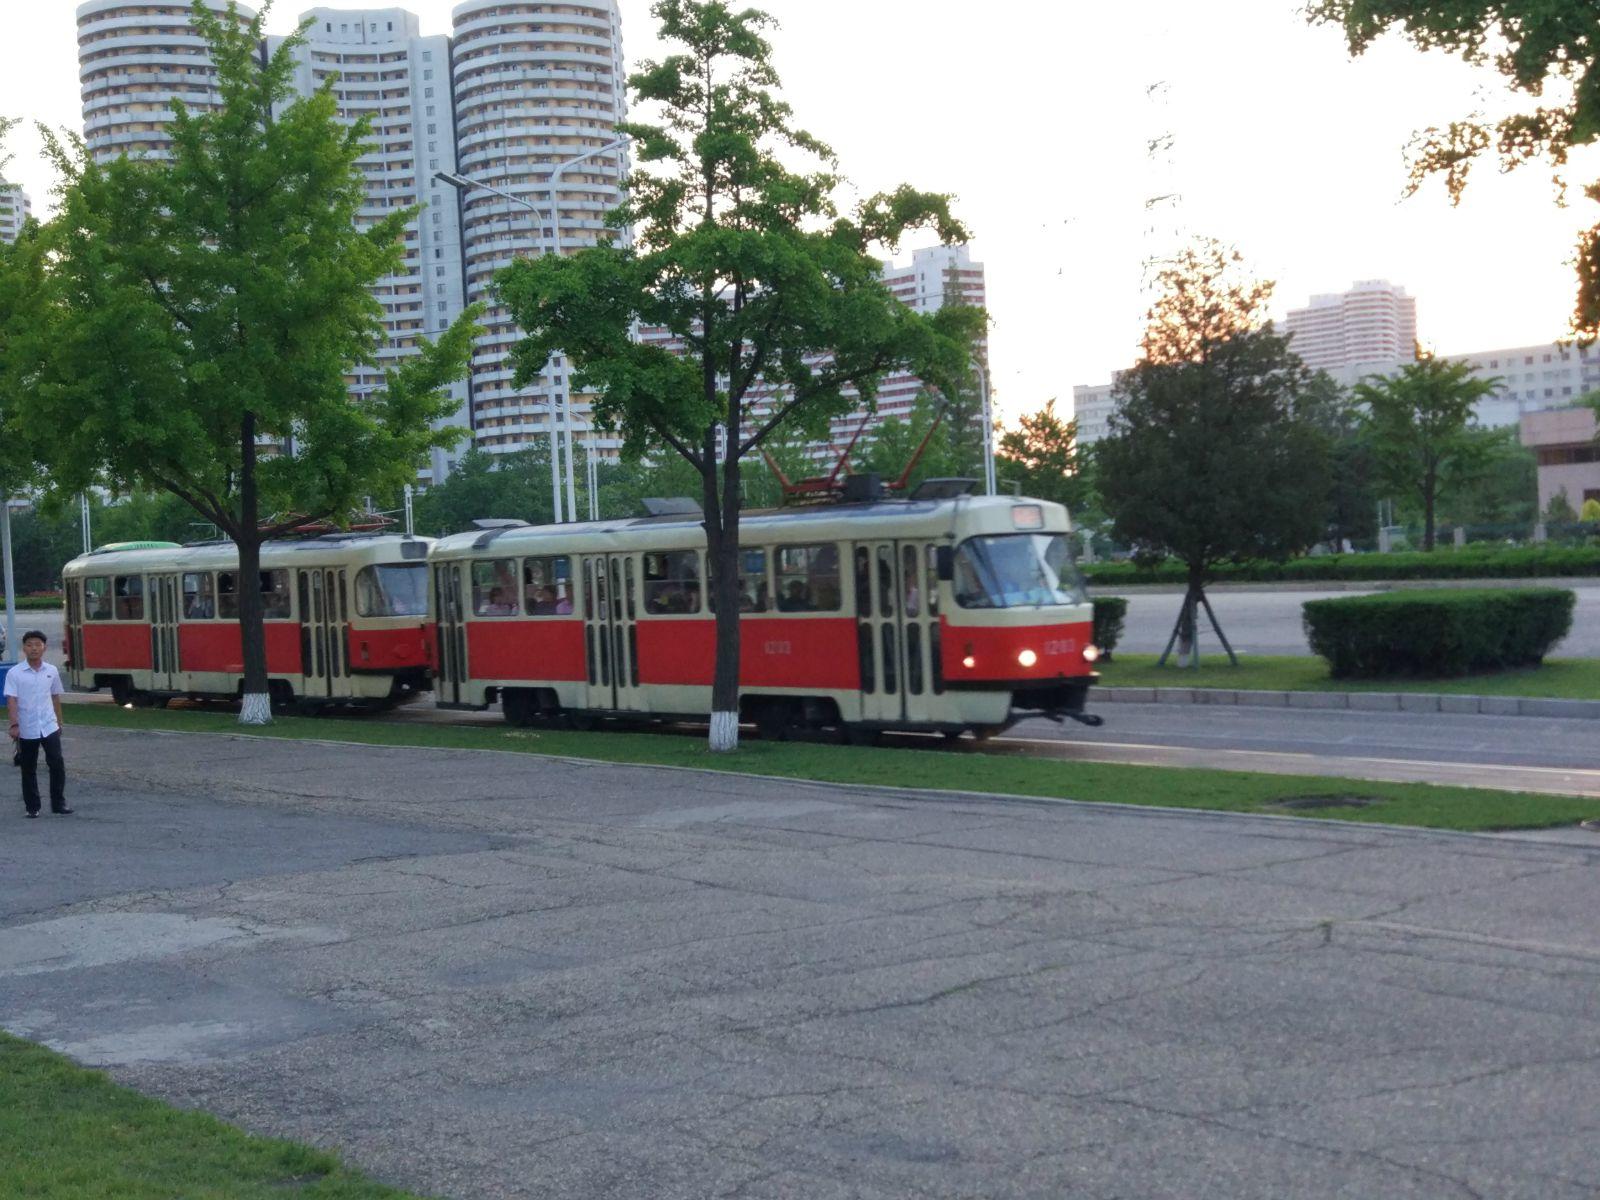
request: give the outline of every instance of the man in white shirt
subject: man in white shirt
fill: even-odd
[[[65,799],[65,770],[60,738],[63,688],[57,668],[44,661],[45,635],[36,629],[23,635],[22,644],[26,661],[11,668],[6,675],[4,689],[8,711],[10,736],[19,741],[23,797],[27,818],[38,818],[41,804],[37,780],[37,758],[40,747],[44,748],[49,772],[52,813],[66,815],[72,812]]]

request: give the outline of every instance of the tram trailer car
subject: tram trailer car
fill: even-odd
[[[309,711],[332,706],[384,707],[411,700],[431,686],[434,639],[428,605],[427,558],[431,539],[381,534],[331,534],[263,544],[258,585],[262,595],[270,694],[275,704]],[[80,690],[110,689],[117,704],[158,705],[173,697],[235,699],[242,693],[243,658],[238,618],[238,554],[232,542],[185,545],[150,543],[106,547],[74,558],[63,568],[69,685]]]
[[[1068,512],[1054,503],[1005,497],[960,496],[942,499],[882,500],[748,514],[740,522],[741,716],[772,738],[803,729],[833,728],[862,741],[888,729],[993,735],[1028,714],[1100,723],[1083,709],[1098,652],[1091,644],[1092,608],[1068,549]],[[709,605],[704,531],[698,513],[577,525],[517,526],[444,537],[430,553],[438,628],[436,699],[442,708],[485,709],[498,700],[508,721],[523,725],[560,716],[583,728],[601,716],[703,719],[709,708],[715,649],[715,616]]]

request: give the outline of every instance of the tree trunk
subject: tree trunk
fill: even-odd
[[[1437,473],[1431,468],[1425,473],[1424,484],[1424,504],[1425,516],[1424,547],[1425,551],[1432,552],[1435,544],[1435,514],[1437,479]]]
[[[247,725],[266,725],[272,722],[260,584],[260,558],[259,507],[255,478],[256,454],[254,414],[246,412],[242,424],[242,467],[240,481],[241,506],[239,527],[235,536],[239,559],[239,569],[236,582],[243,669],[242,704],[239,721]]]
[[[709,747],[714,753],[737,750],[739,738],[739,707],[740,623],[738,564],[739,473],[737,460],[722,464],[722,494],[718,498],[715,477],[716,466],[708,462],[711,473],[706,480],[706,523],[710,578],[707,593],[715,607],[716,647],[712,692]]]

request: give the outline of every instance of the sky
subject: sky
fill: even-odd
[[[832,145],[857,198],[904,183],[952,194],[987,277],[996,410],[1008,421],[1057,397],[1067,409],[1073,385],[1101,383],[1134,359],[1146,309],[1145,264],[1193,234],[1237,245],[1254,274],[1276,282],[1274,314],[1364,279],[1389,279],[1417,298],[1420,338],[1445,354],[1549,342],[1565,334],[1575,288],[1571,259],[1578,233],[1596,218],[1576,187],[1572,208],[1558,208],[1548,170],[1538,164],[1507,176],[1485,163],[1457,208],[1436,181],[1405,201],[1403,148],[1415,130],[1508,103],[1499,75],[1389,38],[1352,61],[1338,29],[1306,25],[1300,0],[1132,0],[1013,0],[981,5],[938,0],[753,0],[779,20],[774,57],[798,123]],[[0,0],[0,113],[76,130],[81,124],[72,0]],[[26,186],[37,208],[47,207],[52,175],[31,129],[14,133],[7,177]],[[660,53],[647,0],[620,0],[628,63]],[[412,0],[425,33],[449,32],[451,0]],[[269,15],[268,32],[286,32],[308,5],[278,3]],[[1600,158],[1574,158],[1574,180],[1600,178]],[[1170,134],[1171,153],[1150,155],[1147,146]],[[1165,194],[1178,200],[1148,211],[1145,201]]]

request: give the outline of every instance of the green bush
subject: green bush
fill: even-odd
[[[63,601],[60,594],[31,594],[17,597],[15,607],[19,610],[42,610],[61,609]],[[0,606],[4,605],[4,597],[0,595]]]
[[[1213,582],[1292,582],[1572,577],[1600,575],[1600,546],[1544,544],[1520,547],[1478,545],[1425,552],[1331,555],[1291,559],[1285,562],[1255,561],[1219,564],[1212,572]],[[1180,584],[1187,581],[1186,567],[1172,559],[1145,568],[1132,562],[1086,564],[1084,574],[1091,585]]]
[[[1334,678],[1367,678],[1397,676],[1450,676],[1539,664],[1546,653],[1570,631],[1576,594],[1555,588],[1521,588],[1391,592],[1368,596],[1315,600],[1303,604],[1303,623],[1312,651],[1328,661]]]
[[[1113,650],[1123,632],[1128,602],[1126,598],[1111,596],[1097,596],[1092,598],[1093,610],[1093,623],[1092,642],[1100,650],[1100,661],[1111,661]]]

